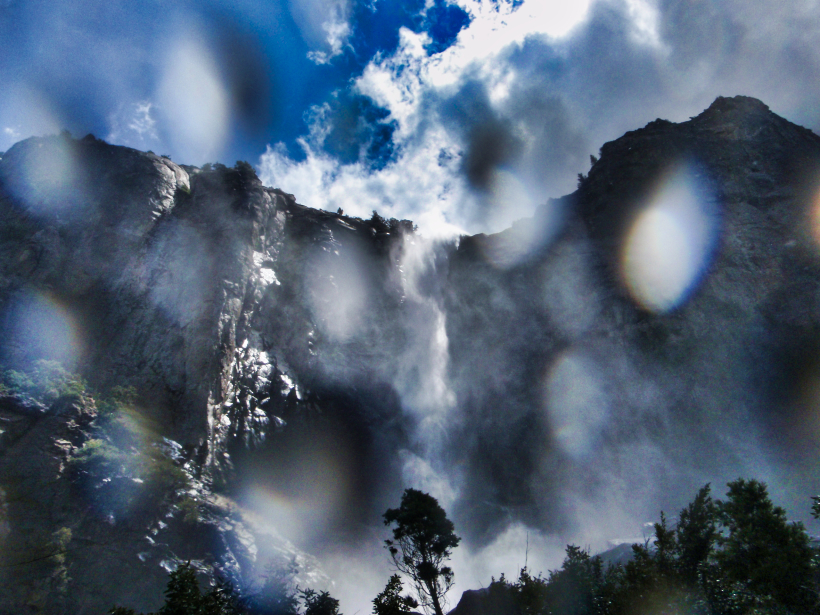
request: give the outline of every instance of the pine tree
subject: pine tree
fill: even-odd
[[[773,504],[768,495],[766,485],[755,480],[739,479],[728,484],[727,500],[717,503],[718,517],[727,532],[718,539],[719,548],[714,556],[725,576],[755,597],[755,602],[767,608],[784,607],[796,613],[815,612],[817,596],[813,589],[813,553],[807,533],[801,523],[789,523],[784,509]]]

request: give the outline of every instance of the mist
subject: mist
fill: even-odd
[[[141,386],[146,415],[167,418],[168,435],[191,447],[217,442],[205,457],[234,471],[227,492],[279,546],[260,550],[254,574],[263,574],[266,559],[300,557],[302,585],[330,589],[347,615],[366,612],[391,573],[381,516],[409,486],[433,494],[464,538],[454,557],[453,607],[464,590],[488,585],[492,576],[557,568],[568,542],[599,552],[624,541],[642,541],[662,509],[672,517],[707,482],[717,492],[737,476],[761,479],[795,519],[809,520],[807,497],[820,490],[817,460],[818,341],[809,293],[818,247],[802,230],[818,201],[812,165],[795,184],[792,210],[765,218],[747,193],[730,212],[727,194],[738,187],[697,155],[676,155],[614,195],[587,183],[614,140],[657,119],[685,122],[723,95],[761,98],[774,112],[817,133],[820,129],[820,37],[815,2],[630,0],[573,2],[461,0],[407,3],[363,0],[252,2],[130,6],[86,0],[72,5],[0,1],[0,73],[6,93],[0,106],[0,159],[13,164],[15,143],[31,136],[93,133],[113,144],[158,152],[129,170],[162,178],[110,186],[91,160],[73,156],[70,135],[52,138],[38,162],[7,173],[1,188],[44,229],[9,276],[52,265],[55,271],[0,303],[4,363],[15,368],[52,358],[106,386],[129,364],[128,383]],[[251,231],[229,215],[234,187],[204,164],[248,159],[256,174],[246,210],[275,212]],[[104,310],[119,292],[136,310],[134,330]],[[71,253],[90,220],[101,223],[92,248]],[[201,348],[219,330],[222,366]],[[213,203],[190,196],[195,176],[203,193],[219,195]],[[203,323],[224,300],[226,317]],[[142,329],[164,331],[163,338],[142,339]],[[185,389],[205,372],[212,381]],[[224,444],[228,457],[207,457]],[[582,209],[595,201],[605,214]]]

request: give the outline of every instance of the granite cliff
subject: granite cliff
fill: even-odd
[[[785,121],[753,98],[721,98],[700,115],[678,125],[660,119],[605,145],[575,193],[540,206],[534,216],[501,233],[436,243],[423,240],[408,221],[356,218],[303,207],[290,195],[262,185],[250,165],[189,167],[159,156],[69,135],[27,139],[0,158],[0,359],[6,372],[27,373],[48,359],[85,378],[86,389],[43,402],[7,387],[0,401],[0,612],[100,613],[116,601],[144,610],[157,608],[167,567],[187,558],[214,564],[247,583],[271,560],[296,558],[305,570],[316,570],[305,550],[334,538],[354,544],[407,483],[442,486],[458,529],[478,548],[513,521],[564,535],[616,532],[623,518],[649,518],[661,507],[673,508],[701,483],[750,474],[781,483],[775,494],[794,503],[820,489],[816,458],[820,333],[820,246],[816,232],[820,183],[820,136]],[[289,501],[296,513],[259,521],[273,501]],[[104,448],[117,462],[82,466]],[[118,386],[134,388],[127,400],[115,401]]]

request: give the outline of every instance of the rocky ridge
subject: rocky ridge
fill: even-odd
[[[543,204],[531,218],[500,234],[426,246],[407,221],[357,218],[306,208],[281,191],[263,186],[249,165],[188,167],[152,154],[65,135],[21,141],[0,159],[0,361],[6,369],[24,370],[38,359],[55,359],[84,376],[100,400],[117,385],[135,387],[138,432],[158,443],[158,455],[188,477],[156,503],[112,514],[111,496],[98,507],[69,469],[92,439],[117,444],[98,416],[94,397],[62,398],[42,408],[19,396],[0,397],[0,474],[4,570],[0,611],[98,612],[116,601],[148,611],[164,585],[163,563],[190,558],[217,564],[248,580],[269,557],[306,557],[284,538],[270,538],[243,513],[242,489],[248,485],[288,496],[340,484],[320,524],[329,535],[375,520],[406,481],[426,471],[458,485],[459,498],[451,503],[456,524],[473,545],[485,544],[512,519],[551,532],[586,531],[585,523],[605,523],[607,506],[615,505],[637,517],[679,505],[662,499],[671,486],[685,496],[700,483],[765,470],[771,479],[790,475],[788,498],[820,489],[813,449],[820,437],[810,421],[818,372],[820,252],[814,230],[820,174],[820,137],[773,114],[760,100],[722,97],[700,115],[680,124],[658,120],[605,145],[574,194]],[[652,302],[630,277],[624,253],[647,202],[677,176],[705,209],[712,231],[701,268],[673,303]],[[118,471],[98,479],[139,486],[140,472]],[[100,557],[121,567],[106,581],[92,574]],[[11,485],[37,495],[29,500],[10,497]],[[602,515],[578,518],[579,500]],[[35,589],[44,576],[53,580],[47,593]],[[186,493],[197,514],[185,521]]]

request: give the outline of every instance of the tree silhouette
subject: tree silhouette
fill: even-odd
[[[419,606],[417,601],[410,596],[401,596],[402,583],[399,575],[395,574],[390,577],[385,588],[373,601],[373,611],[374,615],[407,615],[410,610]]]
[[[305,607],[305,611],[304,615],[341,615],[339,612],[339,600],[331,597],[328,591],[317,592],[311,589],[301,590],[300,595]]]
[[[454,574],[450,567],[444,565],[460,541],[454,530],[454,526],[435,498],[423,492],[413,489],[406,489],[399,508],[387,510],[384,515],[385,525],[395,524],[392,540],[386,540],[385,544],[398,570],[413,580],[420,603],[428,612],[431,608],[435,615],[443,615],[442,605],[448,590],[452,587]]]
[[[814,554],[802,523],[788,523],[785,510],[771,502],[765,484],[755,480],[739,479],[728,484],[727,500],[717,502],[717,515],[727,533],[717,538],[720,548],[714,555],[726,577],[762,599],[764,604],[773,602],[799,613],[807,612],[816,607],[816,594],[812,589],[813,563]]]

